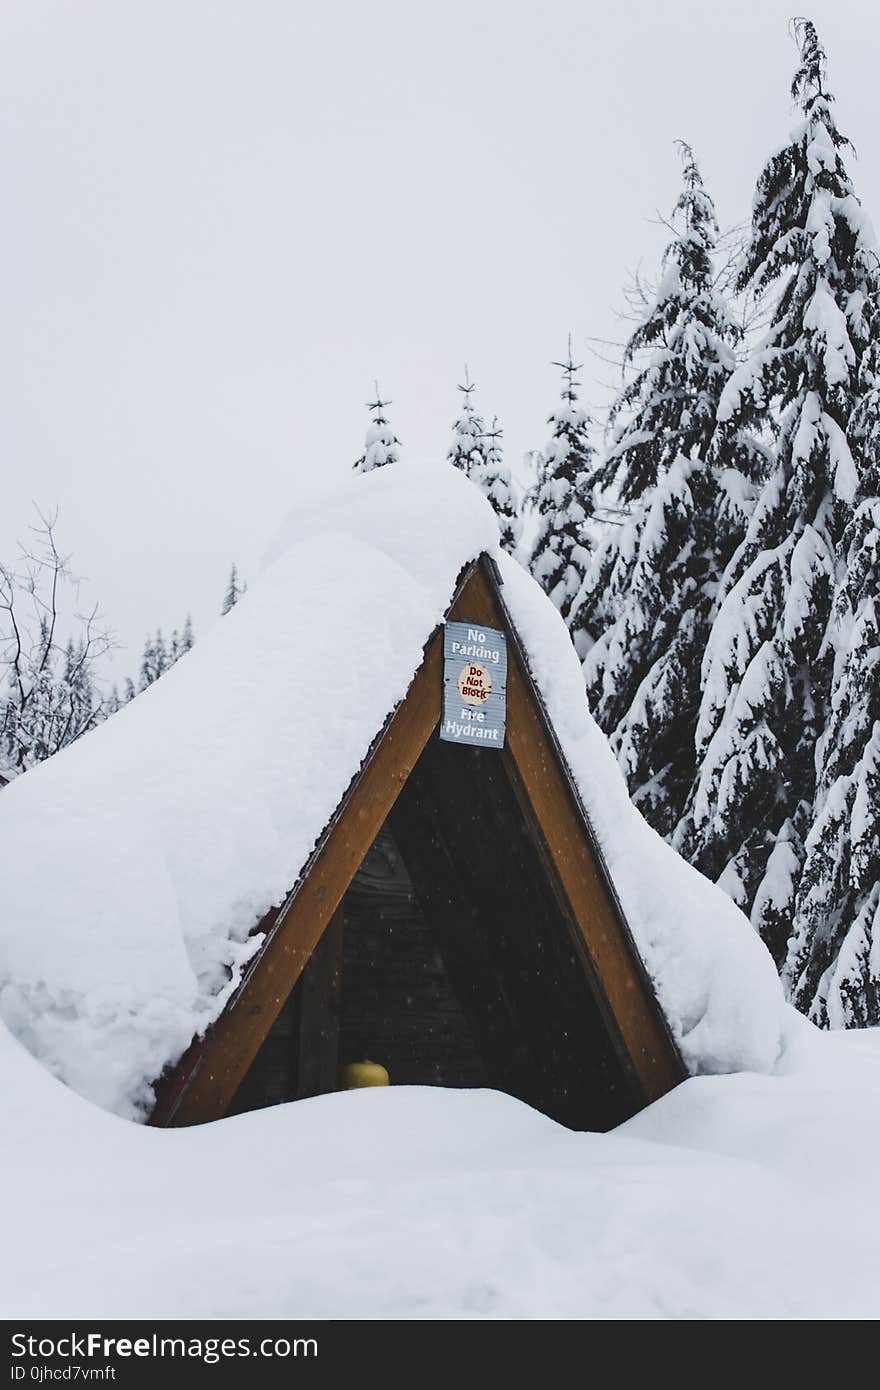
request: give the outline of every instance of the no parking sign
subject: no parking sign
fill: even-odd
[[[446,741],[476,744],[501,749],[505,740],[507,659],[506,639],[503,632],[475,624],[447,622],[444,633],[444,694],[440,738]]]

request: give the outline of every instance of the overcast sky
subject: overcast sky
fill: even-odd
[[[724,224],[746,218],[759,166],[793,124],[788,91],[796,54],[787,30],[794,0],[588,0],[299,3],[295,0],[0,0],[0,554],[9,554],[31,518],[31,502],[60,507],[60,535],[127,646],[117,663],[134,670],[146,628],[175,626],[190,609],[199,635],[215,619],[231,559],[251,575],[275,526],[305,485],[344,474],[360,451],[374,376],[392,401],[391,421],[412,460],[444,454],[466,359],[485,415],[499,414],[511,463],[543,442],[568,331],[580,353],[588,337],[619,337],[621,289],[633,266],[653,267],[664,237],[652,220],[678,196],[677,137],[692,143]],[[880,224],[880,12],[875,0],[822,0],[808,8],[828,49],[839,122],[860,152],[852,170],[865,207]],[[587,357],[587,397],[601,404],[603,366]]]

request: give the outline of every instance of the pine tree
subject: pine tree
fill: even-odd
[[[562,371],[563,383],[560,403],[548,419],[552,436],[538,458],[538,474],[530,502],[537,515],[537,527],[529,561],[529,569],[567,621],[587,568],[590,552],[587,524],[594,511],[595,451],[590,440],[591,421],[578,401],[579,386],[577,375],[583,365],[573,362],[570,337],[566,361],[552,363]]]
[[[867,225],[842,159],[849,143],[836,129],[832,95],[825,90],[825,57],[812,24],[802,19],[795,28],[801,57],[791,90],[804,115],[788,144],[768,161],[757,184],[750,235],[738,287],[777,296],[766,338],[733,375],[722,396],[718,416],[724,427],[772,440],[766,476],[743,541],[728,566],[703,665],[703,692],[696,737],[700,770],[674,841],[684,854],[725,887],[748,912],[781,966],[786,953],[785,923],[795,899],[816,793],[816,759],[830,718],[833,665],[832,617],[839,556],[851,527],[857,479],[850,432],[859,399],[861,362],[869,339],[866,306],[876,301],[876,268]]]
[[[470,478],[490,502],[497,516],[500,532],[500,542],[504,549],[511,553],[515,550],[519,536],[519,513],[511,473],[504,461],[502,443],[503,433],[498,424],[497,417],[493,417],[492,428],[480,437],[482,461],[472,463]]]
[[[465,371],[465,384],[457,387],[464,397],[460,414],[453,424],[453,439],[447,454],[447,460],[470,476],[485,465],[484,446],[485,427],[483,419],[476,410],[472,398],[476,385],[470,381],[467,365]]]
[[[665,250],[658,295],[625,349],[627,363],[649,356],[613,407],[616,430],[600,476],[631,503],[631,513],[599,546],[582,589],[573,625],[594,715],[609,737],[628,780],[631,795],[651,825],[669,835],[680,818],[695,773],[694,732],[700,697],[700,665],[716,600],[719,575],[743,534],[750,493],[748,478],[730,464],[755,467],[755,456],[742,449],[736,436],[723,447],[716,431],[716,412],[723,387],[735,366],[739,332],[715,286],[714,254],[719,233],[714,208],[689,147],[681,142],[683,186],[672,215],[673,238]]]
[[[624,506],[636,502],[659,483],[679,456],[704,458],[715,429],[718,400],[735,364],[736,332],[714,288],[714,256],[719,230],[713,202],[706,190],[690,146],[680,140],[678,144],[683,164],[683,186],[670,220],[673,236],[664,253],[661,274],[655,297],[624,348],[623,364],[634,373],[614,402],[609,413],[611,440],[598,480],[605,489],[614,486]]]
[[[705,188],[690,146],[678,141],[683,163],[683,186],[671,218],[673,236],[664,253],[656,296],[624,349],[624,366],[635,370],[609,411],[612,433],[607,455],[596,477],[601,486],[615,488],[620,499],[631,511],[633,522],[611,530],[596,553],[579,600],[574,629],[582,655],[617,622],[629,591],[640,548],[639,535],[653,502],[653,492],[679,458],[708,461],[716,430],[716,414],[721,393],[736,364],[737,329],[714,285],[713,257],[719,233],[713,202]],[[739,436],[732,434],[724,449],[724,461],[745,473],[757,467],[756,449],[739,456]],[[737,509],[737,481],[728,478],[729,518],[735,520]],[[599,720],[608,729],[615,728],[617,720],[611,710]],[[590,686],[601,676],[598,671],[587,676]],[[616,715],[630,702],[625,695]]]
[[[145,642],[142,656],[138,688],[138,693],[142,692],[152,684],[194,645],[194,636],[191,616],[188,615],[181,630],[174,629],[170,642],[166,644],[161,629],[157,630],[155,637],[148,636]],[[127,699],[133,698],[133,685],[131,695],[127,695]]]
[[[364,452],[353,465],[355,470],[366,473],[389,464],[398,462],[400,457],[400,442],[392,431],[384,411],[392,402],[388,400],[382,400],[377,382],[374,382],[375,399],[367,405],[372,417],[366,435]]]
[[[154,637],[148,635],[145,641],[141,661],[138,689],[141,693],[158,679],[167,668],[168,662],[167,650],[160,628]]]
[[[221,616],[226,616],[237,603],[246,590],[246,585],[240,584],[236,565],[232,563],[228,584],[221,608]]]
[[[838,587],[829,639],[834,654],[829,721],[816,749],[817,785],[813,818],[803,851],[803,867],[794,901],[793,924],[783,975],[793,1002],[821,1026],[840,1027],[880,1025],[880,294],[866,308],[871,324],[870,345],[861,362],[860,395],[849,430],[860,473],[860,499],[842,540],[843,574]]]
[[[172,665],[194,645],[194,636],[191,616],[187,615],[184,625],[179,633],[177,629],[173,630],[168,657],[168,666]]]

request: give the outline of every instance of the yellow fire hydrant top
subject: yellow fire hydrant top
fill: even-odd
[[[386,1068],[380,1064],[367,1060],[348,1064],[343,1069],[343,1089],[351,1089],[378,1086],[388,1086],[390,1082],[389,1074]]]

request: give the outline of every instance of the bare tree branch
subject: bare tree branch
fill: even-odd
[[[109,708],[100,665],[115,644],[111,628],[105,623],[97,604],[83,613],[75,606],[80,580],[71,572],[69,556],[61,552],[56,538],[57,512],[47,513],[38,510],[28,543],[20,545],[17,565],[0,564],[0,760],[20,771],[55,753],[105,717]]]

